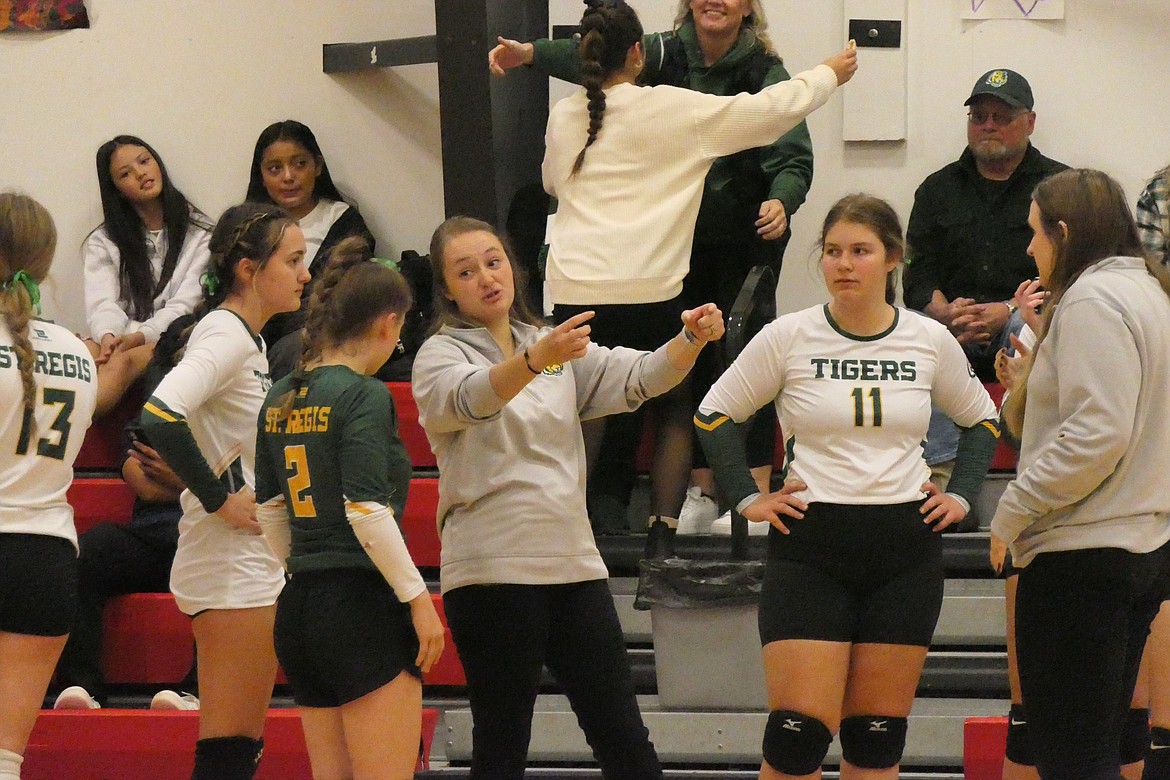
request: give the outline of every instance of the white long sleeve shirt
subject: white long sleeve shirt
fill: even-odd
[[[838,85],[834,71],[824,64],[753,94],[718,96],[669,86],[641,87],[626,83],[607,88],[604,123],[578,174],[570,176],[574,161],[585,144],[589,122],[588,99],[583,89],[555,104],[549,115],[542,173],[545,190],[559,200],[551,231],[546,275],[554,304],[582,305],[647,303],[668,300],[680,294],[689,265],[695,223],[708,170],[717,158],[773,142],[826,102]]]
[[[141,331],[148,343],[154,343],[174,320],[193,311],[202,296],[200,278],[208,264],[210,231],[190,223],[172,278],[154,299],[154,310],[150,317],[140,321],[132,320],[128,313],[130,303],[121,297],[119,278],[120,252],[101,225],[84,242],[82,251],[85,287],[85,308],[91,338],[98,342],[106,334],[120,335]],[[159,278],[167,250],[167,239],[165,231],[150,232],[145,238],[154,281]]]

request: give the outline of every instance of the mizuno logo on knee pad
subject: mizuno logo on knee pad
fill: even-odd
[[[862,715],[843,718],[839,734],[843,758],[852,765],[861,768],[883,769],[895,766],[900,762],[905,743],[907,728],[907,719],[902,717]]]
[[[780,772],[791,775],[807,775],[820,768],[832,739],[829,729],[818,719],[803,713],[787,710],[778,710],[770,713],[763,740],[763,756],[768,765]]]

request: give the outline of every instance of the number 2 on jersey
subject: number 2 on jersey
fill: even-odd
[[[865,394],[863,388],[857,387],[851,392],[854,402],[855,426],[860,427],[865,426],[865,407],[864,400]],[[882,424],[881,388],[872,388],[869,393],[872,405],[872,425],[879,428]]]
[[[48,437],[38,439],[35,454],[60,460],[64,459],[71,427],[70,417],[75,407],[76,393],[72,390],[44,387],[42,393],[42,401],[45,406],[60,405],[57,415],[49,427],[56,433],[55,439]],[[31,442],[33,414],[31,410],[26,410],[24,415],[16,449],[16,455],[27,455]]]
[[[312,496],[307,493],[311,486],[311,479],[305,445],[289,445],[284,448],[285,460],[285,468],[292,473],[288,478],[289,495],[294,515],[298,518],[313,518],[317,517]]]

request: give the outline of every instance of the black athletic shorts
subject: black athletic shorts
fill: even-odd
[[[359,569],[332,569],[293,575],[278,598],[275,622],[275,652],[293,689],[295,704],[307,707],[338,707],[391,683],[403,670],[421,680],[421,672],[415,664],[419,648],[408,605],[401,603],[378,571]]]
[[[78,601],[78,575],[77,550],[71,541],[61,537],[38,534],[14,533],[0,533],[0,631],[19,634],[42,636],[59,636],[67,634],[72,630],[76,617]]]
[[[786,536],[770,528],[767,561],[759,611],[759,628],[762,643],[791,639],[929,646],[941,607],[944,581],[941,536],[924,523],[919,501],[894,505],[846,505],[811,503],[803,519],[785,522],[792,533]]]

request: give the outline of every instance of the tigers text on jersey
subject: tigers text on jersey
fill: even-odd
[[[412,472],[411,462],[397,433],[397,419],[393,401],[385,383],[336,364],[313,369],[300,389],[287,419],[282,414],[283,400],[294,384],[290,376],[273,385],[259,419],[256,498],[259,505],[282,493],[290,515],[292,545],[287,567],[290,574],[329,568],[376,568],[351,527],[346,510],[366,502],[391,507],[396,519],[402,517]]]
[[[36,387],[34,425],[30,425],[21,403],[22,384],[11,336],[4,324],[0,321],[0,396],[6,400],[0,412],[0,532],[42,534],[62,537],[77,543],[72,509],[66,500],[66,492],[73,479],[73,464],[91,421],[97,397],[96,367],[85,345],[69,331],[54,324],[33,320],[29,324],[29,339],[36,353],[34,376]]]
[[[885,332],[869,337],[854,336],[837,327],[825,304],[788,314],[764,327],[709,392],[699,408],[702,414],[722,413],[741,423],[757,409],[774,399],[787,444],[790,477],[804,481],[809,490],[798,494],[803,500],[848,504],[898,503],[920,499],[929,474],[920,446],[928,427],[932,401],[963,428],[997,417],[995,406],[971,369],[961,346],[941,323],[903,309],[896,309],[892,325]]]

